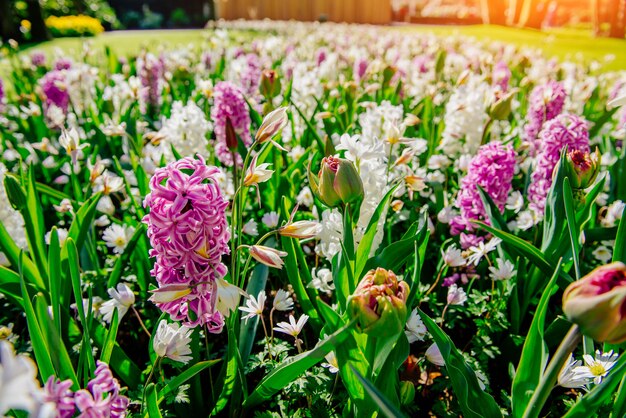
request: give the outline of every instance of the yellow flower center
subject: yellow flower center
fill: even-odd
[[[115,239],[115,242],[116,246],[120,246],[120,247],[125,245],[126,244],[126,240],[124,238],[120,237],[119,237]]]
[[[589,365],[589,369],[591,373],[595,376],[602,376],[607,372],[603,364],[597,362],[590,366]]]

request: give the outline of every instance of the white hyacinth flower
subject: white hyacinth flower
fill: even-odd
[[[35,364],[30,358],[25,355],[15,354],[12,344],[6,341],[0,341],[0,416],[3,416],[13,409],[27,412],[29,416],[37,416],[43,394],[37,380],[37,369]]]

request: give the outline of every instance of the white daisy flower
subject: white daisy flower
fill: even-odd
[[[510,260],[498,258],[494,266],[489,266],[490,275],[491,279],[497,281],[510,279],[515,276],[516,272],[514,264],[509,261]]]
[[[423,341],[428,332],[426,327],[418,314],[416,309],[413,309],[406,324],[405,333],[410,344],[417,341]]]
[[[266,294],[264,290],[259,293],[256,299],[252,294],[246,301],[246,306],[239,307],[240,311],[248,313],[241,318],[246,320],[256,317],[260,317],[263,313],[265,303],[266,299]]]
[[[280,311],[288,311],[293,309],[293,305],[294,301],[290,295],[290,293],[282,289],[279,289],[276,294],[273,301],[273,309]]]
[[[113,224],[105,229],[103,233],[102,238],[105,243],[107,247],[112,248],[115,254],[119,254],[123,253],[134,232],[134,228],[123,225]]]
[[[119,283],[116,288],[109,288],[107,291],[111,299],[101,304],[100,311],[103,316],[104,321],[109,322],[112,320],[114,309],[118,308],[119,315],[118,319],[121,320],[135,302],[135,297],[131,289],[125,283]]]
[[[158,357],[170,359],[185,364],[192,359],[190,346],[191,340],[190,336],[193,330],[185,326],[181,326],[177,323],[169,323],[165,320],[161,320],[153,339],[153,348]]]
[[[619,356],[611,350],[609,353],[602,353],[599,349],[596,352],[595,358],[588,354],[583,355],[583,359],[585,364],[584,366],[579,366],[574,368],[574,372],[579,374],[581,378],[586,377],[592,379],[595,384],[600,384],[602,380],[615,365]]]

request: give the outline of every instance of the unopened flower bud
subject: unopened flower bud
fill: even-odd
[[[282,269],[284,263],[281,257],[286,257],[288,254],[285,252],[277,250],[273,248],[259,245],[254,245],[249,248],[250,254],[254,259],[263,264],[273,268]]]
[[[599,342],[607,342],[611,344],[617,344],[626,341],[626,265],[620,262],[616,262],[597,268],[581,279],[570,284],[566,289],[563,295],[563,310],[567,318],[579,327],[583,334],[590,337]]]
[[[148,299],[154,303],[167,303],[175,301],[183,298],[191,293],[191,288],[186,284],[168,284],[151,291],[152,296]]]
[[[321,230],[321,226],[318,222],[312,221],[297,221],[295,222],[291,222],[284,226],[278,229],[279,235],[294,238],[303,239],[314,238],[319,234]]]
[[[399,281],[393,272],[380,268],[371,270],[365,275],[348,301],[348,308],[351,316],[357,318],[357,327],[364,333],[378,337],[389,337],[401,332],[406,322],[407,314],[406,302],[409,292],[409,286],[404,281]]]
[[[565,166],[568,178],[573,189],[585,189],[591,186],[597,177],[601,163],[601,158],[600,154],[597,150],[592,154],[578,150],[574,150],[566,154],[567,156]]]
[[[287,125],[288,122],[287,107],[280,107],[269,113],[264,119],[254,139],[259,143],[263,143],[270,140],[275,136]]]
[[[348,160],[330,156],[324,158],[317,178],[314,177],[309,170],[309,179],[313,193],[325,204],[330,207],[335,207],[362,199],[364,193],[362,181],[352,162]]]
[[[238,146],[238,140],[237,135],[231,120],[229,116],[226,119],[225,132],[226,144],[229,150],[233,151],[237,150]]]
[[[512,91],[496,99],[491,105],[488,111],[489,117],[493,120],[499,120],[497,121],[507,120],[511,112],[511,105],[513,97],[515,92]]]
[[[261,94],[267,99],[269,100],[277,96],[281,91],[281,83],[280,79],[274,70],[267,70],[267,69],[262,72],[260,85],[259,89]]]

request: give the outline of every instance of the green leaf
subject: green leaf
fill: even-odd
[[[100,360],[108,364],[115,345],[119,324],[119,313],[118,309],[114,309],[113,314],[110,325],[100,357]]]
[[[59,201],[65,199],[72,200],[70,196],[47,185],[42,183],[36,182],[36,189],[41,193]]]
[[[533,245],[522,239],[479,221],[473,221],[473,222],[500,239],[511,248],[517,251],[518,254],[528,259],[547,276],[551,276],[555,269],[544,257],[542,253],[535,247]],[[575,280],[570,275],[561,270],[559,274],[560,279],[558,282],[559,286],[564,287]]]
[[[146,400],[148,412],[148,416],[151,418],[161,418],[162,416],[159,409],[158,404],[157,398],[156,387],[154,383],[150,383],[146,388]]]
[[[138,224],[133,234],[123,252],[117,259],[112,270],[108,280],[107,287],[110,288],[115,287],[119,281],[125,265],[129,259],[135,248],[138,242],[141,237],[145,236],[146,224]]]
[[[369,258],[372,247],[377,231],[379,221],[388,204],[394,193],[400,185],[398,184],[390,189],[381,200],[372,216],[363,236],[357,248],[356,257],[355,277],[358,279],[362,276],[364,268]],[[411,245],[410,250],[414,247]]]
[[[55,374],[54,369],[50,355],[49,356],[50,351],[45,342],[45,339],[36,316],[31,300],[31,297],[26,287],[26,283],[23,279],[23,275],[20,267],[21,286],[24,311],[26,316],[28,332],[30,337],[32,347],[42,380],[45,381],[51,376]]]
[[[37,289],[42,291],[46,289],[46,286],[37,268],[31,259],[25,255],[20,259],[20,254],[22,250],[17,246],[2,223],[0,221],[0,250],[5,255],[11,266],[17,267],[16,266],[21,265],[22,272],[25,278],[30,284],[34,285]]]
[[[477,189],[481,198],[484,208],[491,225],[505,232],[509,232],[507,224],[502,215],[497,205],[493,201],[487,192],[479,185],[477,185]]]
[[[289,281],[305,314],[309,316],[312,325],[318,332],[322,327],[322,323],[320,319],[319,314],[308,294],[300,274],[295,247],[300,245],[297,239],[286,237],[281,237],[282,248],[289,254],[285,258],[285,267]]]
[[[338,330],[319,343],[316,347],[308,351],[293,357],[288,358],[276,368],[269,373],[258,385],[244,403],[244,408],[249,408],[269,399],[277,392],[299,377],[304,372],[325,358],[324,356],[341,344],[348,336],[353,323],[349,323]]]
[[[95,218],[96,208],[101,195],[100,193],[92,196],[84,202],[82,206],[78,210],[68,232],[68,238],[72,238],[77,248],[82,248],[87,234],[92,227],[94,218]],[[62,257],[66,256],[65,251],[62,251]]]
[[[204,370],[216,364],[222,360],[220,358],[215,360],[205,361],[199,362],[191,366],[183,372],[177,375],[167,383],[167,385],[159,391],[158,403],[162,402],[167,395],[174,393],[178,388],[180,386]]]
[[[247,320],[241,320],[239,338],[239,349],[243,365],[247,364],[249,356],[250,355],[256,334],[259,320],[259,316],[255,316]],[[254,268],[245,293],[252,295],[257,295],[265,288],[267,281],[269,269],[266,265],[259,263]]]
[[[368,260],[361,273],[368,271],[377,267],[381,267],[393,271],[400,271],[402,266],[414,255],[416,246],[419,250],[420,258],[423,259],[429,238],[428,228],[424,217],[418,221],[414,222],[402,239],[394,242],[386,247],[378,254]]]
[[[615,240],[615,245],[613,251],[613,262],[620,261],[626,264],[626,207],[624,207],[620,221],[617,233]]]
[[[612,418],[618,418],[626,416],[626,374],[622,379],[617,391],[617,395],[615,399],[613,409],[610,416]]]
[[[438,347],[445,362],[445,366],[451,381],[454,393],[465,418],[483,418],[502,417],[502,414],[493,397],[481,389],[475,372],[465,360],[463,356],[454,345],[452,341],[434,321],[418,308],[418,312],[433,338]]]
[[[609,375],[602,380],[601,384],[597,385],[590,391],[579,399],[575,404],[562,418],[587,418],[595,415],[595,412],[603,405],[610,401],[615,391],[626,372],[626,353],[622,353],[617,362],[610,372]]]
[[[551,296],[559,289],[555,285],[561,265],[560,261],[558,266],[543,293],[534,316],[523,347],[521,357],[513,381],[511,392],[511,400],[513,417],[522,417],[534,390],[538,386],[548,361],[549,351],[544,338],[546,314]]]
[[[360,374],[354,367],[350,366],[353,372],[357,377],[363,386],[366,392],[378,406],[380,410],[383,415],[389,418],[404,417],[405,415],[400,411],[367,379]]]
[[[73,239],[69,235],[64,244],[62,251],[67,254],[70,273],[70,277],[72,288],[74,294],[76,305],[81,323],[84,329],[82,338],[83,344],[81,351],[86,357],[88,366],[90,373],[95,371],[95,362],[89,336],[90,335],[88,319],[85,312],[83,301],[77,249]]]
[[[54,325],[58,335],[62,335],[61,310],[62,304],[60,294],[60,290],[62,287],[62,279],[60,253],[60,245],[56,226],[54,226],[51,231],[50,236],[50,244],[48,250],[48,276],[49,282],[51,309],[52,309]]]
[[[577,225],[574,208],[574,204],[572,188],[571,189],[569,178],[565,177],[563,185],[563,199],[566,216],[567,226],[569,234],[576,277],[577,281],[581,276],[579,263],[580,241],[580,230]]]
[[[34,296],[35,306],[35,310],[38,322],[47,346],[49,348],[54,347],[49,352],[53,365],[56,371],[55,375],[63,380],[68,379],[72,380],[74,391],[79,389],[79,383],[66,347],[61,338],[54,327],[50,318],[48,303],[43,295],[40,293]]]
[[[225,372],[221,391],[218,399],[210,415],[214,416],[221,412],[227,404],[234,390],[240,391],[241,387],[236,386],[238,378],[240,381],[241,385],[245,385],[246,380],[242,377],[241,372],[243,368],[239,351],[236,337],[234,333],[234,324],[237,316],[234,312],[228,319],[226,326],[228,333],[228,340],[227,361],[223,373]]]
[[[119,345],[115,343],[112,351],[109,365],[116,375],[128,385],[132,389],[136,389],[141,383],[141,371],[135,363],[133,362]],[[102,325],[96,324],[92,331],[92,337],[96,345],[101,349],[104,347],[107,331]]]

